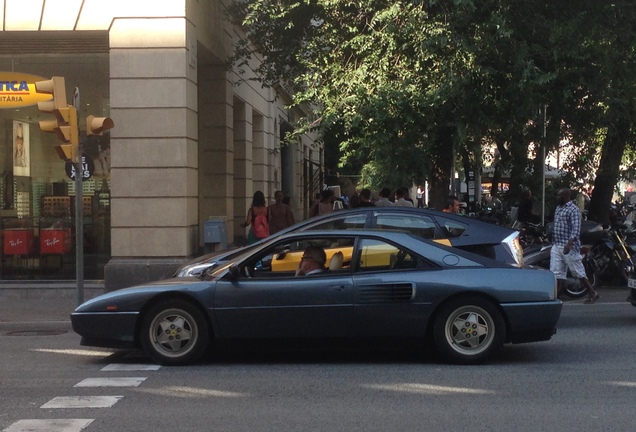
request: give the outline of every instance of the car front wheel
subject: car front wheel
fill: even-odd
[[[144,316],[141,328],[141,344],[145,353],[155,361],[163,365],[181,365],[191,363],[197,360],[207,348],[209,340],[209,332],[207,323],[202,313],[189,302],[181,300],[170,300],[159,303],[151,308]]]
[[[442,356],[450,362],[462,364],[474,364],[483,362],[500,349],[505,339],[505,323],[498,309],[490,302],[478,297],[466,296],[452,301],[443,306],[436,318],[433,333],[436,347]]]

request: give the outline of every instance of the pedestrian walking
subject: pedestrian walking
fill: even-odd
[[[294,216],[291,207],[283,202],[284,198],[284,195],[282,191],[276,191],[274,195],[275,203],[269,206],[270,214],[270,219],[269,223],[270,235],[278,232],[286,228],[295,224]]]
[[[378,200],[376,200],[375,205],[375,206],[379,207],[386,206],[393,206],[393,203],[388,199],[391,195],[391,190],[388,188],[384,188],[380,190]]]
[[[417,204],[417,208],[424,208],[423,195],[423,190],[421,186],[418,186],[416,193]]]
[[[252,203],[247,213],[246,220],[241,226],[244,227],[250,226],[250,229],[248,233],[248,243],[250,244],[267,237],[270,235],[269,228],[270,213],[266,203],[264,195],[262,191],[256,191],[253,196]]]
[[[371,200],[371,190],[367,188],[363,188],[360,192],[358,201],[353,208],[366,207],[376,206],[375,205]]]
[[[334,206],[335,196],[333,190],[329,189],[324,189],[320,195],[320,201],[315,204],[312,208],[310,213],[310,217],[319,215],[326,214],[333,212]]]
[[[555,211],[553,230],[553,243],[551,251],[550,270],[556,275],[558,286],[558,294],[563,293],[568,267],[573,276],[587,287],[588,299],[583,303],[592,305],[600,298],[587,278],[580,251],[581,212],[577,206],[571,199],[571,190],[564,187],[557,192],[557,207]]]
[[[413,201],[408,199],[408,189],[404,187],[401,187],[396,190],[396,196],[395,194],[396,199],[394,205],[394,206],[403,207],[414,207]]]

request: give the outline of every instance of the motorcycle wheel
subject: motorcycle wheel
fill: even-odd
[[[587,288],[584,283],[577,281],[575,278],[571,277],[565,281],[566,286],[564,292],[568,297],[576,299],[584,297],[587,293]]]
[[[586,271],[586,275],[590,283],[594,289],[595,290],[597,289],[600,283],[600,279],[597,273],[596,272],[588,263],[584,262],[584,266]]]
[[[587,295],[587,288],[585,284],[577,280],[568,272],[568,278],[566,281],[565,293],[568,297],[577,299],[583,297]],[[586,270],[586,275],[592,287],[596,290],[599,284],[599,279],[597,275],[588,263],[584,261],[584,266]]]
[[[622,260],[618,265],[618,271],[620,278],[620,280],[625,284],[629,283],[628,282],[629,276],[629,268],[631,268],[631,264],[630,261],[626,260]]]

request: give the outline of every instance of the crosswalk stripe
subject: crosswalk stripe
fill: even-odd
[[[94,421],[94,419],[23,419],[14,423],[4,430],[3,432],[77,432],[81,431]]]
[[[124,364],[114,363],[106,366],[101,369],[101,371],[155,371],[160,369],[161,367],[160,365],[152,364]]]
[[[40,407],[43,408],[58,408],[62,409],[69,408],[107,408],[111,407],[120,400],[124,396],[67,396],[65,397],[56,397]]]
[[[138,387],[141,383],[147,379],[147,377],[115,377],[113,378],[89,378],[85,379],[74,385],[74,387]]]
[[[95,419],[22,419],[12,424],[1,432],[79,432],[92,423]],[[48,409],[100,408],[110,408],[125,396],[65,396],[63,397],[56,397],[44,404],[39,408]],[[74,387],[139,387],[148,377],[112,377],[110,378],[87,378],[74,385]],[[160,369],[161,365],[149,364],[124,364],[114,363],[103,367],[100,371],[155,371]]]

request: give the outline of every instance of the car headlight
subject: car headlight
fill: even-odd
[[[176,272],[175,277],[197,277],[201,276],[204,272],[213,267],[217,265],[217,263],[213,263],[205,262],[207,263],[202,263],[194,264],[189,266],[185,266]]]

